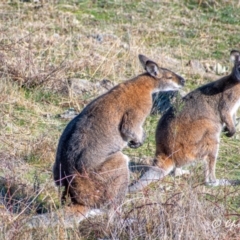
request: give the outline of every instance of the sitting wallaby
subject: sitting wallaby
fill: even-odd
[[[112,204],[124,197],[127,191],[129,182],[128,157],[121,152],[124,147],[128,146],[132,148],[140,147],[144,143],[145,135],[142,126],[152,107],[152,93],[162,91],[177,90],[183,86],[185,81],[183,78],[171,71],[160,67],[153,61],[142,55],[139,55],[139,59],[146,72],[130,80],[124,82],[116,86],[87,105],[78,116],[71,120],[65,129],[59,141],[55,163],[53,168],[53,172],[55,183],[59,186],[63,186],[64,190],[62,196],[63,203],[69,195],[72,203],[68,208],[71,213],[79,213],[83,216],[87,214],[92,208],[98,208],[103,204]]]
[[[231,137],[236,132],[234,120],[234,116],[240,105],[240,52],[232,49],[231,54],[231,58],[234,62],[234,66],[230,75],[224,77],[216,81],[211,82],[196,89],[185,96],[182,100],[182,106],[177,109],[173,107],[168,110],[161,118],[156,129],[156,149],[155,158],[153,162],[153,166],[143,175],[137,183],[129,187],[129,192],[134,192],[143,188],[152,182],[161,179],[172,171],[196,160],[205,160],[206,165],[205,172],[205,182],[210,185],[218,185],[228,181],[224,180],[217,180],[215,176],[215,167],[220,141],[220,136],[223,126],[227,131],[226,136]]]

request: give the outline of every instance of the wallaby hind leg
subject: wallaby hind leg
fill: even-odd
[[[129,160],[128,157],[120,152],[118,152],[108,157],[106,160],[101,166],[98,171],[98,172],[100,176],[103,180],[105,187],[104,195],[107,200],[107,203],[109,203],[109,213],[108,211],[109,218],[109,222],[111,222],[120,211],[121,213],[121,205],[126,194],[128,189],[129,179],[129,171],[128,164]]]
[[[83,220],[91,214],[92,214],[87,207],[80,205],[76,204],[76,205],[72,204],[71,206],[68,206],[61,209],[55,212],[36,215],[28,219],[24,219],[22,223],[22,227],[28,229],[37,229],[41,228],[44,229],[57,226],[57,225],[61,225],[65,228],[70,228],[74,227],[75,224],[77,224]]]
[[[130,186],[129,187],[129,192],[131,193],[142,190],[144,188],[150,184],[150,183],[155,182],[161,179],[167,175],[174,169],[175,165],[172,159],[168,157],[164,158],[163,158],[160,156],[159,156],[155,158],[154,162],[154,166],[153,166],[146,172],[143,175],[136,183]]]
[[[233,180],[223,179],[216,179],[215,174],[215,170],[217,157],[217,153],[213,153],[215,154],[209,154],[208,157],[205,167],[205,181],[206,185],[211,186],[218,186],[235,185],[236,183],[238,184],[237,182]]]
[[[109,156],[99,169],[98,173],[102,178],[105,183],[106,188],[105,189],[106,195],[109,200],[113,203],[118,205],[122,201],[125,196],[127,192],[129,181],[129,173],[128,164],[129,158],[125,155],[120,152],[118,152],[114,154],[110,156]]]
[[[216,162],[216,158],[215,155],[211,154],[210,154],[207,159],[207,161],[205,167],[205,182],[208,183],[212,183],[216,182],[215,171]]]
[[[107,204],[125,195],[129,181],[128,162],[128,157],[121,153],[120,151],[109,156],[102,165],[90,172],[86,172],[82,174],[76,173],[74,177],[68,187],[69,189],[69,194],[73,203],[82,205],[87,206],[91,208],[99,208],[103,204]]]

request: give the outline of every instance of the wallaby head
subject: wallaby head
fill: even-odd
[[[240,52],[236,50],[232,50],[230,55],[231,59],[234,63],[234,65],[231,75],[234,80],[235,78],[235,80],[240,82]]]
[[[184,86],[185,80],[180,76],[173,72],[169,70],[164,68],[160,68],[157,63],[156,63],[145,56],[140,54],[139,59],[143,67],[147,72],[150,76],[154,77],[156,81],[156,87],[155,92],[162,91],[175,91]]]
[[[230,57],[234,64],[232,71],[230,75],[225,77],[222,79],[223,83],[223,91],[222,96],[219,101],[219,111],[222,122],[225,126],[225,130],[227,130],[226,136],[230,137],[234,135],[236,131],[235,124],[235,115],[240,105],[240,52],[236,50],[232,50],[230,54]]]
[[[165,176],[173,170],[197,160],[204,160],[206,164],[205,175],[205,182],[215,185],[219,183],[215,176],[215,168],[220,141],[220,135],[223,128],[226,132],[226,136],[230,137],[234,135],[236,131],[235,124],[235,115],[240,105],[240,51],[234,50],[229,54],[234,63],[232,71],[230,74],[220,79],[201,86],[188,94],[183,98],[180,107],[172,107],[164,114],[159,121],[156,131],[156,152],[153,167],[141,177],[140,181],[134,185],[130,187],[130,191],[135,191],[140,189],[147,185],[152,181],[158,180]],[[149,72],[156,74],[154,68],[150,62],[150,68]]]

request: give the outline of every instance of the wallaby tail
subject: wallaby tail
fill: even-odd
[[[72,228],[78,224],[86,218],[101,214],[102,213],[101,211],[97,209],[89,210],[87,207],[79,205],[74,205],[70,207],[66,207],[59,211],[34,216],[29,219],[25,220],[23,220],[23,228],[28,230],[35,229],[40,229],[38,228],[44,229],[57,226],[58,224],[64,227],[65,228]]]
[[[172,171],[174,167],[172,165],[172,167],[165,170],[161,168],[156,167],[152,167],[146,172],[143,175],[138,181],[138,182],[130,186],[129,187],[129,192],[131,193],[135,193],[133,192],[139,191],[146,187],[148,185],[153,182],[155,182],[161,179],[167,175]]]

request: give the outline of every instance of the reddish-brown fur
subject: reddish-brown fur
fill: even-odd
[[[66,196],[70,195],[73,205],[83,206],[82,210],[99,207],[103,204],[111,204],[111,206],[118,204],[125,195],[129,181],[128,162],[128,157],[121,152],[124,147],[128,146],[134,148],[140,147],[145,139],[145,135],[142,126],[152,107],[152,93],[158,91],[177,90],[184,85],[184,81],[181,77],[170,71],[159,67],[156,63],[142,55],[138,56],[146,72],[132,79],[118,85],[105,94],[99,97],[86,106],[81,113],[68,124],[61,137],[59,142],[56,159],[53,169],[54,179],[57,185],[65,187],[62,198],[65,202]]]
[[[159,121],[156,132],[156,153],[154,161],[154,167],[144,174],[138,183],[130,187],[131,192],[141,189],[153,181],[160,179],[172,171],[196,160],[205,160],[206,163],[205,178],[206,183],[216,185],[220,183],[215,176],[215,168],[218,152],[221,132],[224,126],[227,130],[226,136],[232,137],[236,131],[234,122],[235,114],[240,104],[240,52],[233,50],[230,55],[234,60],[234,66],[231,74],[220,79],[200,87],[186,95],[183,99],[179,109],[173,107],[166,112]]]

